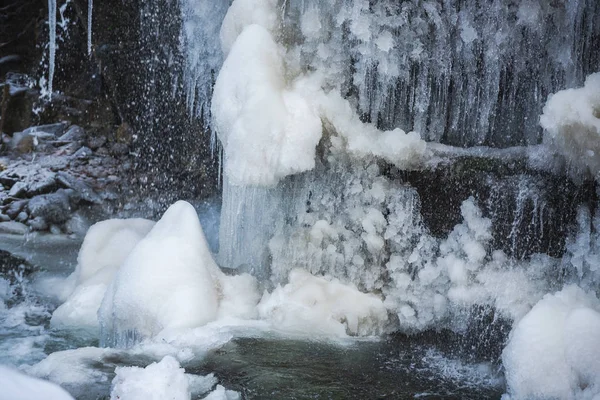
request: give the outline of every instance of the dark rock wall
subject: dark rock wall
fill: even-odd
[[[66,121],[80,125],[100,138],[105,138],[117,152],[131,153],[134,167],[130,178],[132,197],[151,198],[164,206],[177,198],[201,198],[214,194],[217,185],[216,164],[208,150],[209,134],[202,128],[202,123],[188,114],[182,80],[183,59],[180,46],[181,21],[179,4],[177,0],[133,1],[113,0],[94,1],[92,54],[87,56],[87,14],[88,4],[86,0],[71,0],[63,15],[69,20],[66,29],[57,26],[57,46],[53,96],[51,102],[39,99],[39,78],[47,75],[48,14],[47,1],[19,1],[0,9],[0,57],[13,56],[0,65],[0,85],[16,76],[35,87],[10,96],[6,102],[3,132],[11,135],[31,125]],[[42,111],[34,114],[34,107]],[[65,3],[59,0],[58,8]]]

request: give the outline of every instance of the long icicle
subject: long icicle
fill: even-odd
[[[92,24],[93,4],[93,0],[88,0],[88,10],[87,31],[87,46],[88,56],[91,56],[92,48]]]
[[[49,24],[49,72],[48,87],[49,97],[52,98],[53,86],[53,80],[55,68],[56,39],[56,0],[48,0]]]

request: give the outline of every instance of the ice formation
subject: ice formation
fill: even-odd
[[[118,336],[134,333],[142,337],[154,336],[166,328],[182,328],[202,325],[217,318],[218,301],[215,282],[218,268],[212,259],[195,210],[192,206],[184,202],[178,202],[169,208],[145,238],[136,246],[120,268],[105,295],[99,315],[105,335],[113,333]]]
[[[160,362],[151,364],[144,368],[136,367],[119,367],[115,370],[116,375],[112,382],[111,400],[160,400],[164,399],[179,400],[191,400],[190,379],[184,369],[180,367],[179,362],[174,358],[170,356],[166,356]]]
[[[230,390],[225,389],[222,385],[217,385],[214,391],[210,393],[210,394],[203,398],[203,400],[241,400],[241,395],[237,392]]]
[[[543,139],[559,149],[574,165],[585,168],[595,177],[600,171],[600,73],[596,73],[587,77],[584,86],[580,88],[562,90],[550,96],[543,110],[543,114],[539,120],[546,133]]]
[[[88,0],[88,5],[87,26],[87,50],[88,56],[91,56],[92,50],[92,29],[93,7],[93,0]]]
[[[236,39],[216,81],[212,102],[214,125],[225,151],[225,173],[235,184],[262,185],[272,185],[285,176],[314,168],[315,148],[322,134],[321,122],[315,111],[304,97],[296,90],[286,85],[284,67],[279,48],[268,31],[260,25],[253,24],[245,28]]]
[[[388,319],[387,311],[381,299],[374,295],[362,293],[352,285],[342,284],[339,280],[323,277],[316,277],[301,269],[297,269],[290,272],[289,277],[289,283],[284,286],[279,286],[270,294],[265,294],[258,307],[260,316],[272,323],[273,327],[289,332],[307,333],[318,335],[344,337],[348,335],[355,336],[377,335],[383,333]]]
[[[549,294],[533,307],[529,313],[515,324],[509,338],[509,342],[503,352],[502,357],[507,383],[508,393],[511,400],[528,399],[593,399],[600,395],[600,340],[597,335],[600,330],[600,302],[593,293],[587,293],[573,284],[554,294]]]
[[[102,343],[120,346],[129,346],[140,339],[154,336],[162,332],[201,326],[222,316],[250,318],[255,314],[254,306],[258,298],[255,279],[247,275],[228,277],[223,274],[213,260],[195,209],[188,203],[179,201],[169,208],[144,239],[139,242],[118,270],[103,299],[99,313]]]
[[[124,262],[134,248],[154,226],[154,222],[143,219],[111,219],[94,224],[87,232],[78,255],[78,263],[74,271],[64,283],[67,297],[64,303],[54,311],[51,321],[52,326],[58,328],[71,328],[87,330],[96,337],[99,332],[99,326],[97,314],[107,287],[113,279],[118,269]]]
[[[52,383],[40,379],[34,378],[16,370],[0,365],[0,384],[2,388],[0,391],[0,400],[37,400],[41,399],[52,400],[73,400],[73,397],[63,389]]]
[[[57,0],[48,0],[48,10],[49,16],[48,20],[49,38],[49,65],[48,69],[49,73],[48,80],[48,91],[50,98],[52,97],[53,87],[53,83],[55,68],[56,42],[56,35],[57,13]]]

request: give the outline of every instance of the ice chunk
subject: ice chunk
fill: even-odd
[[[376,335],[383,332],[388,319],[387,312],[381,299],[372,294],[362,293],[352,285],[345,284],[336,279],[314,276],[302,269],[295,269],[290,272],[288,285],[279,286],[270,294],[265,294],[258,306],[260,316],[272,322],[274,326],[285,331],[304,334],[312,333],[342,337]]]
[[[0,365],[0,382],[1,388],[0,399],[5,400],[37,400],[41,399],[50,400],[73,400],[72,396],[62,388],[52,383],[26,375],[16,370]]]
[[[112,382],[111,400],[160,400],[164,399],[179,400],[191,400],[190,381],[183,368],[181,368],[178,361],[170,356],[165,356],[160,362],[151,364],[144,368],[136,367],[117,367],[115,371],[116,375]]]
[[[87,26],[87,50],[88,56],[91,56],[92,48],[92,27],[93,5],[93,0],[88,0],[88,5]]]
[[[240,400],[242,397],[238,392],[230,390],[226,390],[223,386],[217,385],[216,389],[207,396],[202,399],[205,400]]]
[[[216,285],[220,272],[211,255],[195,209],[188,203],[180,201],[171,206],[148,234],[134,249],[119,270],[104,297],[99,313],[102,332],[102,340],[106,343],[125,345],[132,343],[118,343],[132,333],[136,337],[150,337],[167,328],[174,329],[200,326],[216,318],[218,310],[218,296]]]
[[[66,389],[76,398],[95,398],[105,396],[106,389],[105,384],[108,380],[108,374],[105,370],[99,369],[94,366],[105,363],[105,356],[114,356],[116,352],[110,349],[102,349],[94,347],[84,347],[70,350],[60,351],[52,353],[46,358],[38,363],[30,367],[26,367],[26,372],[39,378],[46,379],[60,385]]]
[[[543,114],[540,118],[540,123],[544,130],[544,141],[553,145],[575,165],[585,168],[594,176],[600,171],[600,73],[596,73],[587,77],[584,87],[575,89],[568,89],[560,91],[550,96],[543,110]]]
[[[533,307],[531,311],[515,325],[510,335],[508,343],[502,354],[502,358],[506,374],[508,392],[511,399],[530,399],[534,398],[553,399],[567,399],[590,398],[600,395],[600,341],[597,336],[600,325],[600,302],[595,295],[586,293],[577,286],[566,286],[562,291],[547,295]]]
[[[217,78],[212,101],[212,113],[214,117],[214,125],[225,151],[225,173],[234,184],[273,185],[285,176],[312,169],[315,164],[315,148],[322,135],[321,120],[310,104],[296,88],[287,85],[281,52],[271,35],[264,27],[254,24],[245,28],[235,42]]]
[[[48,95],[51,99],[53,90],[53,81],[55,69],[56,40],[57,8],[57,0],[48,0],[48,11],[49,15],[48,19],[49,35],[49,65],[48,88],[47,86]]]
[[[142,219],[111,219],[94,224],[87,232],[78,256],[78,263],[75,270],[64,284],[70,287],[71,292],[64,304],[58,307],[53,314],[51,321],[52,326],[58,328],[74,328],[88,331],[92,336],[97,336],[99,332],[99,326],[97,314],[107,287],[113,279],[117,270],[123,263],[132,250],[154,225],[153,221]]]

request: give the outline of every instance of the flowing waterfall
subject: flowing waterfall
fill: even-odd
[[[507,320],[521,318],[542,296],[564,282],[567,262],[556,257],[564,252],[566,227],[573,223],[574,211],[557,199],[556,189],[570,191],[573,187],[556,185],[555,173],[565,174],[561,137],[571,135],[557,122],[554,139],[558,155],[547,146],[507,150],[506,154],[522,154],[505,169],[502,156],[494,161],[483,151],[462,152],[456,147],[485,146],[497,147],[538,145],[543,141],[539,118],[549,95],[567,87],[578,87],[600,64],[600,55],[593,50],[600,44],[600,6],[596,1],[562,2],[496,0],[484,6],[472,1],[399,2],[351,0],[311,1],[235,0],[230,8],[200,0],[182,2],[183,36],[188,57],[186,75],[189,107],[217,133],[225,152],[219,260],[223,267],[247,270],[270,285],[284,284],[296,267],[317,275],[328,275],[384,297],[386,307],[396,318],[395,329],[414,331],[443,326],[463,330],[474,309],[492,309]],[[437,181],[428,188],[410,186],[433,168],[459,168],[465,157],[480,172],[465,179],[485,179],[485,183],[465,191],[452,215],[444,208],[432,209],[457,224],[433,235],[420,209],[424,202],[430,206]],[[590,78],[584,90],[594,102],[595,79]],[[568,194],[570,201],[584,203],[593,198]],[[438,157],[440,149],[450,154],[450,160]],[[578,240],[566,239],[570,250]]]

